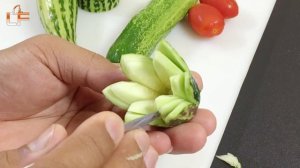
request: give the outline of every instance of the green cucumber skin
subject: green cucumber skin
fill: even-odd
[[[107,59],[112,62],[119,63],[122,55],[130,53],[140,54],[150,56],[152,51],[158,43],[178,22],[184,18],[190,8],[197,3],[198,0],[152,0],[149,5],[138,14],[134,16],[114,43],[109,50],[107,54]]]
[[[76,43],[76,27],[78,8],[77,4],[77,0],[37,0],[38,10],[40,18],[44,28],[47,32],[47,33],[58,36],[69,41],[73,43]]]
[[[103,12],[108,11],[114,8],[119,4],[119,0],[78,0],[78,6],[82,9],[86,11],[95,13],[98,12]]]
[[[193,91],[194,99],[198,102],[197,107],[199,105],[201,96],[200,95],[201,91],[198,86],[194,78],[192,76],[191,79],[190,83],[193,89]]]

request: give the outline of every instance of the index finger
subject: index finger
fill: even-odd
[[[102,56],[88,50],[75,45],[59,38],[54,36],[46,35],[43,35],[32,38],[29,42],[29,47],[33,48],[36,57],[42,61],[42,63],[46,65],[58,79],[69,85],[74,86],[86,86],[96,91],[102,91],[102,89],[108,85],[124,79],[125,77],[118,66],[110,62]]]

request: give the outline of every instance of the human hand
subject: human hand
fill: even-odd
[[[122,119],[118,116],[110,112],[102,112],[91,117],[82,123],[73,133],[57,146],[57,147],[35,161],[27,167],[36,168],[86,168],[141,168],[145,167],[150,168],[154,168],[158,155],[157,153],[150,144],[149,136],[142,130],[135,130],[124,134],[124,127]],[[33,157],[38,154],[39,151],[32,152],[29,145],[22,148],[5,152],[0,152],[0,168],[15,168],[23,167],[27,164],[31,163]],[[32,143],[48,142],[49,138],[48,134],[54,134],[47,130],[44,134]],[[64,130],[61,126],[57,125],[55,131]]]
[[[101,93],[102,89],[108,85],[117,81],[125,79],[117,65],[112,64],[102,57],[91,52],[71,44],[56,37],[48,36],[38,36],[5,50],[0,52],[0,139],[6,139],[0,142],[0,151],[18,148],[32,141],[53,123],[58,123],[65,127],[69,134],[86,119],[95,114],[102,111],[114,111],[122,116],[123,113],[106,100]],[[172,153],[190,153],[195,152],[201,149],[205,143],[206,137],[212,133],[215,128],[216,124],[215,118],[210,111],[200,108],[192,121],[173,128],[162,130],[158,130],[149,132],[150,141],[155,150],[160,154],[172,151]],[[67,136],[65,130],[56,135],[56,144]],[[193,74],[200,88],[202,88],[202,82],[199,75]]]
[[[25,41],[0,52],[0,140],[0,151],[14,149],[30,142],[39,135],[53,123],[57,123],[63,125],[70,134],[82,121],[100,111],[113,110],[114,107],[101,95],[101,90],[108,85],[124,78],[117,65],[112,64],[104,58],[84,49],[78,47],[56,37],[42,35]]]

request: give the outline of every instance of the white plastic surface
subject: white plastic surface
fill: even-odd
[[[159,168],[208,168],[211,164],[237,97],[266,25],[276,0],[253,0],[249,1],[243,0],[237,0],[240,8],[239,17],[226,21],[224,32],[219,36],[211,39],[201,38],[191,31],[190,27],[186,24],[186,20],[181,22],[166,38],[178,51],[184,57],[191,69],[199,72],[202,76],[204,84],[204,89],[201,94],[201,107],[211,109],[217,117],[218,125],[216,131],[208,138],[206,146],[200,151],[194,154],[176,155],[164,155],[160,157],[157,166]],[[117,8],[109,12],[98,14],[92,14],[79,10],[78,22],[77,29],[78,45],[84,47],[100,54],[105,55],[111,45],[133,15],[146,5],[151,0],[122,0]],[[0,50],[9,47],[25,39],[44,32],[37,13],[36,4],[35,0],[0,0]],[[30,20],[22,22],[20,26],[6,26],[6,15],[16,4],[21,4],[23,11],[30,12]]]

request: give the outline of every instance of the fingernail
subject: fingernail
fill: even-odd
[[[47,145],[50,140],[53,136],[54,131],[55,127],[53,124],[52,126],[45,131],[35,140],[29,144],[27,146],[31,153],[32,152],[36,152],[41,150],[47,147]]]
[[[146,155],[147,150],[148,151],[150,140],[149,141],[149,136],[143,131],[136,131],[135,138],[136,142],[138,146],[144,155],[145,153]]]
[[[150,146],[147,152],[144,157],[144,161],[146,166],[146,168],[155,168],[157,160],[158,160],[158,154],[154,149],[152,146]]]
[[[165,153],[167,154],[171,153],[173,151],[173,147],[172,147]]]
[[[124,131],[121,129],[122,127],[120,124],[120,122],[112,118],[105,121],[105,126],[108,133],[114,142],[116,144],[117,144],[121,141],[122,137]]]

